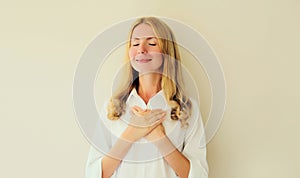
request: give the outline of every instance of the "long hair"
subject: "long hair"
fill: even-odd
[[[125,113],[126,107],[126,101],[132,89],[138,87],[138,77],[139,73],[130,66],[129,51],[131,44],[131,38],[134,28],[140,24],[147,24],[153,29],[154,33],[158,40],[158,45],[161,49],[164,60],[163,59],[161,86],[168,104],[171,108],[171,119],[180,121],[182,127],[188,125],[187,120],[191,114],[191,102],[185,94],[184,91],[183,78],[181,68],[181,59],[174,35],[170,28],[163,22],[157,18],[153,17],[144,17],[136,20],[133,24],[130,30],[129,39],[127,43],[126,54],[125,58],[126,62],[125,67],[127,71],[123,85],[118,88],[113,94],[108,105],[108,118],[113,120],[118,119]]]

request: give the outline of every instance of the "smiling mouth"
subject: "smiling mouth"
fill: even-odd
[[[152,61],[152,59],[136,59],[137,62],[142,63],[146,63]]]

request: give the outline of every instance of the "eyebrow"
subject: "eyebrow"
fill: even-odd
[[[147,37],[146,40],[154,39],[158,39],[155,37]],[[142,38],[140,38],[134,37],[136,38],[131,38],[131,40],[140,40]]]

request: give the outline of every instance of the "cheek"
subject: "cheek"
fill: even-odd
[[[129,55],[130,59],[134,58],[136,55],[136,50],[135,50],[131,48],[129,50]]]
[[[162,56],[161,57],[160,66],[162,67],[164,63],[164,60]]]
[[[160,53],[154,53],[156,54],[152,55],[154,59],[155,59],[160,62],[164,61],[163,60],[163,55]]]

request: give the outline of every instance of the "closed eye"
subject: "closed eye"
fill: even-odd
[[[155,43],[149,43],[149,45],[153,46],[157,46],[156,45]]]

